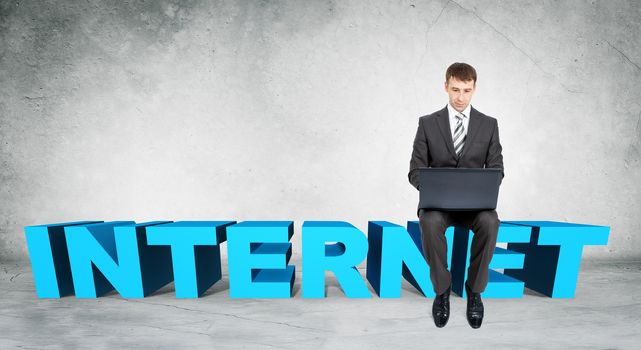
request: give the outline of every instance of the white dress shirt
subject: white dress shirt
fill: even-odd
[[[467,135],[470,116],[471,104],[468,105],[463,112],[457,112],[448,102],[447,109],[448,107],[448,112],[451,134],[452,132],[452,140],[454,137],[454,133],[458,122],[455,116],[458,114],[463,115],[462,121],[464,129],[463,131],[463,135]]]

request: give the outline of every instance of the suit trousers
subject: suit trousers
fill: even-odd
[[[468,269],[467,280],[468,285],[474,293],[480,293],[484,291],[489,279],[489,265],[495,249],[500,222],[496,210],[491,210],[464,212],[443,211],[420,209],[419,218],[422,243],[424,255],[430,267],[430,277],[434,290],[437,295],[444,293],[451,284],[451,275],[448,269],[447,256],[447,241],[445,237],[445,231],[450,225],[463,226],[473,230],[473,236],[470,255],[470,264]]]

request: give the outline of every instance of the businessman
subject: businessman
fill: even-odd
[[[454,63],[447,69],[444,86],[450,100],[445,108],[420,118],[417,132],[414,141],[408,177],[411,184],[419,190],[419,167],[493,168],[503,168],[502,149],[499,139],[497,120],[474,109],[470,104],[476,86],[477,74],[473,67],[465,63]],[[474,232],[470,256],[470,264],[465,285],[467,297],[467,307],[466,314],[468,322],[472,328],[480,328],[483,319],[484,309],[480,294],[484,291],[488,281],[488,267],[493,255],[500,221],[495,210],[488,210],[468,212],[454,212],[431,210],[418,208],[423,251],[430,268],[430,277],[436,295],[431,309],[436,327],[444,327],[449,319],[450,311],[449,297],[451,290],[451,275],[448,270],[447,257],[447,243],[444,233],[450,225],[464,225]]]

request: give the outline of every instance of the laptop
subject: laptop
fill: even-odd
[[[419,208],[448,210],[449,211],[467,211],[488,210],[496,208],[499,188],[502,178],[502,169],[496,168],[419,168],[420,182],[420,193]]]

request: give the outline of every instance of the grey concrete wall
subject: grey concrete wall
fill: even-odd
[[[0,260],[24,260],[28,258],[22,226],[85,219],[132,219],[139,221],[158,219],[287,219],[296,220],[295,253],[300,254],[300,226],[303,220],[346,220],[366,231],[367,220],[387,220],[399,223],[415,220],[417,193],[405,178],[418,117],[445,106],[444,71],[455,60],[474,64],[479,74],[478,89],[472,103],[479,110],[499,119],[506,169],[498,212],[502,219],[559,220],[612,226],[609,246],[586,248],[584,257],[611,259],[639,258],[641,254],[641,154],[641,5],[634,1],[505,2],[487,1],[228,1],[221,2],[81,1],[2,1],[0,7],[0,128],[1,144]]]

